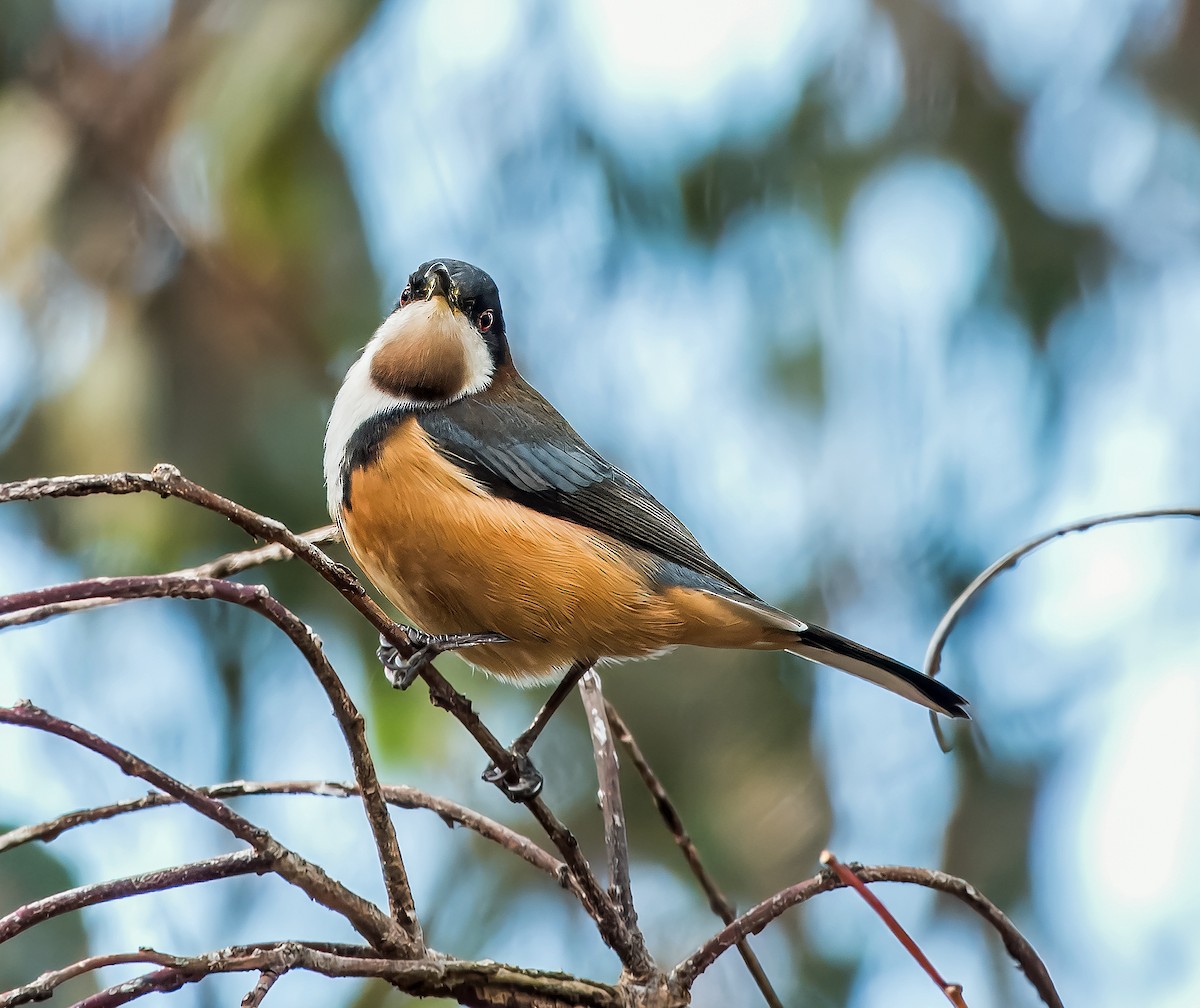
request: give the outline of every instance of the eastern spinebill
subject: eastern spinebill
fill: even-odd
[[[440,259],[424,263],[411,274],[402,296],[349,370],[335,401],[326,434],[324,464],[329,509],[354,559],[380,591],[423,630],[432,635],[499,633],[507,641],[470,647],[462,657],[493,675],[525,686],[560,680],[567,671],[603,660],[643,658],[683,644],[717,648],[783,650],[861,677],[940,714],[966,718],[965,701],[950,688],[897,661],[767,604],[711,559],[683,523],[636,481],[598,454],[518,372],[511,357],[497,286],[485,272],[463,261]]]

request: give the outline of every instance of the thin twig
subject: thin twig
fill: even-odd
[[[599,801],[603,819],[609,874],[609,891],[635,941],[642,942],[632,892],[629,859],[628,839],[621,795],[619,765],[604,707],[604,699],[599,676],[591,669],[579,680],[579,690],[584,706],[592,740],[599,787]]]
[[[403,656],[410,656],[415,650],[400,626],[388,618],[346,567],[335,562],[315,545],[305,541],[279,522],[261,515],[186,478],[171,463],[158,463],[149,474],[127,472],[34,478],[0,485],[0,503],[101,494],[122,495],[140,493],[151,493],[183,500],[221,515],[253,537],[282,546],[311,567],[342,594],[379,632],[384,634]]]
[[[158,953],[147,947],[134,952],[106,954],[89,957],[57,970],[47,971],[28,984],[0,994],[0,1008],[14,1008],[19,1005],[49,1000],[56,988],[69,981],[85,974],[113,965],[152,964],[163,966],[171,965],[177,962],[177,957]]]
[[[851,864],[852,871],[865,883],[897,882],[921,885],[956,897],[978,914],[999,933],[1006,948],[1048,1008],[1064,1008],[1045,965],[1032,946],[1005,915],[970,883],[942,872],[906,866],[865,866]],[[676,966],[670,976],[670,989],[680,995],[689,991],[696,978],[713,964],[717,958],[744,936],[758,933],[786,910],[803,903],[820,893],[843,887],[845,883],[830,870],[780,891],[747,911]]]
[[[927,675],[935,677],[940,670],[942,654],[949,636],[958,621],[986,585],[1003,572],[1016,566],[1022,559],[1058,538],[1077,532],[1084,532],[1099,526],[1168,517],[1200,518],[1200,508],[1170,508],[1127,512],[1096,516],[1059,526],[1027,541],[1006,553],[983,571],[962,591],[945,612],[934,631],[926,652],[923,668]],[[950,751],[936,714],[930,713],[930,720],[942,751]]]
[[[230,552],[192,568],[182,569],[176,573],[198,577],[217,577],[224,578],[269,563],[281,562],[291,559],[295,554],[291,548],[279,542],[271,542],[262,546],[250,549]],[[296,535],[299,540],[310,545],[340,541],[340,533],[334,524],[326,524]]]
[[[634,978],[643,979],[652,975],[656,969],[643,947],[639,949],[632,940],[617,908],[601,887],[582,852],[577,839],[539,797],[525,803],[561,854],[568,867],[567,878],[581,903],[596,923],[602,940],[614,950],[627,972]]]
[[[434,812],[449,826],[463,826],[500,845],[560,882],[566,866],[529,839],[506,826],[456,802],[403,785],[381,785],[381,793],[388,804],[405,809],[424,809]],[[0,853],[32,841],[52,841],[69,829],[140,810],[180,804],[178,798],[159,792],[151,792],[140,797],[93,808],[77,810],[41,823],[19,827],[0,835]],[[303,780],[266,782],[238,781],[197,788],[199,792],[217,798],[262,795],[305,795],[344,798],[359,795],[358,786],[352,782]]]
[[[283,941],[229,948],[203,956],[180,956],[158,952],[150,948],[141,948],[134,952],[116,953],[92,956],[57,970],[47,971],[29,984],[0,993],[0,1008],[16,1008],[21,1005],[45,1001],[51,998],[56,988],[77,977],[112,965],[150,964],[186,970],[213,956],[228,958],[266,949],[272,949],[283,946]],[[291,942],[296,945],[310,950],[348,958],[370,958],[379,954],[369,947],[330,942]]]
[[[197,566],[169,572],[166,576],[201,578],[224,578],[267,563],[291,559],[294,555],[292,550],[278,543],[269,543],[263,546],[227,553]],[[113,605],[126,600],[106,597],[99,597],[47,605],[0,616],[0,629],[43,621],[52,617]],[[300,539],[311,544],[337,540],[340,536],[335,525],[327,525],[299,534]]]
[[[595,921],[602,940],[614,950],[624,966],[634,977],[650,976],[654,969],[653,963],[636,948],[617,908],[602,888],[581,850],[577,839],[539,796],[523,802],[538,822],[562,857],[567,867],[562,881],[571,888],[585,910]],[[431,703],[451,713],[475,739],[496,766],[508,768],[513,766],[510,753],[478,717],[470,700],[455,689],[431,664],[420,672],[428,687]]]
[[[726,924],[733,923],[737,912],[701,861],[698,850],[683,824],[677,809],[640,748],[627,725],[611,702],[605,699],[605,710],[608,722],[616,738],[626,750],[673,838],[708,898],[710,908]],[[737,942],[738,951],[769,1008],[784,1008],[749,940],[743,938]]]
[[[316,901],[346,918],[356,930],[373,945],[385,951],[411,955],[414,950],[412,941],[396,921],[381,913],[378,908],[329,876],[323,869],[285,847],[264,830],[258,827],[223,803],[181,782],[126,750],[71,723],[55,717],[24,701],[10,708],[0,708],[0,722],[30,727],[63,737],[108,759],[128,775],[135,776],[178,799],[201,814],[223,826],[233,835],[247,843],[265,858],[269,869],[301,889]]]
[[[348,748],[378,852],[393,918],[399,921],[414,948],[422,946],[421,932],[393,825],[379,791],[379,782],[367,744],[363,719],[325,655],[320,642],[307,625],[269,594],[264,586],[250,586],[219,579],[158,575],[115,578],[97,578],[0,597],[0,614],[80,599],[100,597],[121,598],[172,597],[221,600],[251,609],[276,624],[302,654],[325,691]]]
[[[255,985],[243,998],[240,1004],[242,1008],[259,1008],[263,1000],[280,975],[280,974],[269,968],[262,971]]]
[[[255,850],[245,850],[169,868],[73,888],[24,905],[0,918],[0,944],[38,924],[71,911],[126,897],[249,874],[262,874],[274,869],[271,855]]]
[[[916,961],[955,1008],[967,1008],[960,985],[947,982],[915,941],[900,924],[878,897],[871,893],[849,867],[838,860],[829,850],[821,852],[820,860],[822,864],[833,869],[843,883],[857,892],[860,896],[875,912],[910,955]]]

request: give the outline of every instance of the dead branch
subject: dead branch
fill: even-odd
[[[63,914],[116,899],[248,874],[262,874],[273,869],[271,854],[256,850],[245,850],[173,867],[100,883],[81,886],[55,894],[22,906],[0,918],[0,944],[36,925]]]
[[[604,699],[599,677],[594,669],[584,674],[579,682],[579,691],[583,701],[593,745],[598,781],[598,796],[603,819],[609,872],[609,891],[633,939],[644,947],[633,899],[629,862],[628,840],[620,788],[619,766],[604,708]]]
[[[247,586],[220,579],[176,577],[159,575],[118,578],[99,578],[20,593],[0,599],[0,614],[51,604],[98,597],[121,598],[172,597],[208,599],[213,598],[243,606],[261,614],[283,631],[304,657],[324,689],[343,734],[378,851],[393,918],[399,921],[413,946],[419,948],[422,942],[420,928],[393,826],[379,791],[378,779],[367,744],[363,719],[326,657],[319,640],[303,622],[269,594],[265,586]]]
[[[0,722],[30,727],[63,737],[108,759],[128,775],[137,777],[170,795],[217,823],[248,844],[265,859],[268,869],[300,888],[316,901],[342,916],[375,947],[408,955],[414,953],[414,942],[398,923],[380,912],[378,908],[326,874],[321,868],[282,845],[266,831],[258,827],[223,803],[186,785],[124,749],[71,723],[58,718],[26,702],[10,708],[0,708]]]
[[[57,970],[47,971],[30,983],[0,994],[0,1008],[9,1008],[50,999],[57,988],[76,977],[110,966],[136,964],[149,964],[187,969],[204,957],[197,956],[189,957],[158,952],[151,948],[141,948],[134,952],[116,953],[92,956]],[[348,957],[370,958],[379,954],[369,947],[327,942],[293,942],[298,946],[317,951]],[[275,942],[227,949],[209,955],[233,955],[241,951],[276,947],[284,943]]]
[[[611,702],[606,699],[604,703],[607,720],[615,736],[629,755],[667,828],[708,898],[710,908],[727,925],[733,923],[737,912],[700,860],[699,852],[684,826],[678,811],[661,782],[650,766],[629,728]],[[758,958],[745,937],[736,942],[739,953],[769,1008],[784,1008]]]
[[[174,957],[171,963],[155,971],[103,990],[79,1002],[75,1008],[114,1008],[151,993],[172,991],[218,973],[267,972],[280,976],[293,970],[305,970],[331,977],[380,978],[409,995],[453,997],[463,1004],[504,1008],[550,1008],[587,1005],[591,1008],[625,1008],[629,1004],[620,988],[558,973],[520,969],[498,963],[464,961],[445,958],[414,961],[376,957],[370,949],[330,951],[310,943],[280,942],[262,946],[237,946],[193,957]],[[670,1008],[671,1003],[662,1001],[663,1008]]]
[[[361,613],[402,655],[411,656],[415,650],[401,626],[388,618],[347,568],[334,562],[315,545],[305,542],[279,522],[265,517],[182,476],[176,466],[161,462],[149,474],[119,473],[37,478],[0,485],[0,503],[104,494],[156,493],[163,497],[174,497],[218,513],[251,535],[283,546],[315,570]],[[644,973],[647,965],[633,947],[623,920],[595,877],[574,836],[539,797],[525,803],[558,850],[569,869],[569,885],[596,922],[603,940],[617,953],[624,966],[637,976]],[[420,672],[429,690],[431,702],[452,714],[464,726],[495,765],[507,770],[514,766],[510,753],[478,718],[470,701],[460,693],[429,663]],[[369,802],[371,789],[363,790]]]
[[[305,657],[328,695],[354,763],[357,785],[307,781],[238,782],[202,789],[190,788],[118,746],[26,703],[0,710],[0,721],[51,731],[98,753],[163,792],[71,814],[0,836],[0,850],[123,813],[179,802],[220,823],[254,850],[73,890],[21,908],[0,921],[0,927],[23,930],[51,915],[140,892],[252,872],[275,872],[345,918],[371,943],[372,948],[297,942],[235,947],[192,957],[166,957],[151,951],[85,959],[0,997],[0,1008],[44,997],[69,977],[117,962],[149,962],[159,969],[87,998],[89,1008],[124,1004],[151,992],[172,990],[217,972],[254,972],[259,978],[242,1003],[259,1005],[278,976],[297,968],[336,976],[380,977],[410,994],[450,996],[467,1005],[539,1006],[570,1005],[676,1008],[688,1003],[693,982],[727,949],[738,944],[769,1005],[780,1003],[745,941],[789,908],[845,883],[829,871],[784,890],[738,917],[704,870],[676,811],[615,710],[605,704],[596,678],[580,685],[588,710],[601,786],[612,893],[604,892],[571,834],[539,797],[526,803],[564,859],[560,862],[522,835],[459,805],[411,789],[380,787],[368,751],[361,717],[324,654],[318,637],[262,587],[228,582],[223,576],[290,555],[299,556],[350,602],[403,656],[415,652],[404,627],[388,618],[347,569],[329,559],[314,543],[332,532],[328,527],[299,538],[282,525],[197,485],[164,463],[148,474],[124,473],[33,480],[0,485],[0,502],[56,497],[154,492],[212,510],[270,545],[226,555],[199,567],[158,576],[92,579],[0,598],[0,626],[42,619],[80,606],[147,597],[216,599],[244,606],[273,621]],[[564,975],[453,960],[424,947],[387,804],[433,809],[449,823],[465,825],[554,876],[574,892],[624,967],[621,984],[613,987]],[[621,738],[665,820],[726,926],[666,976],[654,965],[639,931],[632,894],[613,734]],[[392,909],[391,918],[229,808],[219,798],[260,793],[361,795],[372,827]],[[935,888],[966,902],[994,928],[1048,1006],[1062,1005],[1043,963],[1005,916],[965,881],[925,869],[887,866],[854,869],[864,882],[899,881]],[[476,715],[470,702],[430,666],[422,670],[433,704],[453,713],[498,767],[511,768],[512,757]],[[1092,520],[1064,531],[1164,512]]]
[[[270,543],[260,547],[227,553],[203,564],[170,572],[164,576],[199,578],[224,578],[264,564],[291,559],[294,555],[290,549],[278,543]],[[98,597],[67,602],[49,604],[0,616],[0,629],[43,621],[56,616],[118,604],[126,600],[107,597]],[[339,540],[339,535],[335,525],[326,525],[300,534],[299,538],[310,544]]]
[[[1000,935],[1006,949],[1049,1008],[1064,1008],[1043,961],[1030,944],[1006,916],[970,883],[942,872],[905,866],[862,866],[851,863],[850,867],[864,883],[897,882],[921,885],[956,897],[978,914]],[[820,893],[843,887],[844,883],[831,871],[824,872],[780,891],[744,913],[672,970],[669,981],[671,990],[680,994],[689,990],[697,977],[740,939],[759,932],[786,910],[803,903]]]
[[[68,981],[106,967],[116,965],[141,964],[171,965],[177,957],[161,954],[147,948],[128,953],[115,953],[89,957],[63,968],[45,972],[30,983],[0,994],[0,1008],[14,1008],[19,1005],[47,1000],[51,998],[55,989]]]
[[[449,826],[462,826],[503,847],[552,877],[561,884],[566,866],[529,839],[506,826],[456,802],[403,785],[380,785],[381,793],[388,804],[405,809],[424,809],[434,812]],[[74,811],[41,823],[19,827],[0,835],[0,853],[32,841],[50,842],[67,830],[140,810],[180,804],[179,799],[160,792],[152,792],[140,797],[93,808]],[[224,798],[254,795],[304,795],[343,798],[358,796],[358,786],[351,782],[321,781],[236,781],[197,788],[199,792],[214,798]]]
[[[262,971],[254,987],[245,995],[240,1003],[240,1008],[258,1008],[269,991],[281,974],[268,967]]]

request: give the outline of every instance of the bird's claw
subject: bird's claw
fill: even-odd
[[[386,679],[394,689],[405,690],[409,688],[424,669],[440,652],[433,644],[420,645],[409,657],[403,657],[394,646],[381,637],[381,641],[376,653],[383,667]]]
[[[415,651],[407,657],[402,656],[396,647],[382,635],[376,653],[383,666],[386,677],[392,688],[405,691],[437,656],[445,652],[473,646],[508,642],[509,638],[493,632],[466,634],[431,635],[415,627],[403,626],[402,631]]]
[[[517,804],[525,803],[537,797],[543,789],[544,779],[525,752],[510,750],[511,764],[508,769],[503,769],[493,762],[483,772],[481,776],[484,781],[496,785],[509,800]]]

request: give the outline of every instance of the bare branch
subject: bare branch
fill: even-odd
[[[5,942],[33,926],[57,916],[101,903],[136,895],[249,874],[261,874],[273,870],[272,858],[268,854],[253,850],[245,850],[204,860],[100,883],[82,886],[55,894],[22,906],[0,918],[0,943]]]
[[[163,576],[201,578],[224,578],[267,563],[291,559],[294,555],[290,549],[278,543],[270,543],[260,547],[227,553],[203,564],[170,572]],[[43,621],[56,616],[113,605],[127,600],[107,597],[99,597],[45,605],[0,616],[0,629]],[[338,540],[339,536],[336,526],[326,525],[300,534],[299,539],[311,544]]]
[[[262,516],[183,477],[177,468],[169,463],[159,463],[150,474],[120,473],[38,478],[0,485],[0,503],[62,497],[149,492],[165,497],[172,496],[223,515],[250,535],[284,546],[329,582],[405,657],[416,652],[401,626],[387,617],[347,568],[326,556],[317,546],[304,542],[281,523]],[[525,803],[568,864],[570,886],[597,924],[603,940],[613,948],[628,969],[637,960],[618,912],[600,886],[578,846],[578,841],[539,798]],[[456,690],[430,663],[420,671],[430,691],[431,701],[457,718],[496,766],[508,770],[514,766],[510,753],[477,717],[469,700]],[[364,788],[364,799],[370,810],[371,788]]]
[[[121,1004],[155,991],[172,990],[216,972],[258,972],[261,977],[244,1002],[258,1005],[277,976],[292,969],[308,969],[334,976],[380,976],[408,993],[457,997],[464,1004],[523,1006],[569,1004],[687,1004],[692,983],[723,952],[769,924],[786,909],[844,883],[828,872],[786,889],[737,918],[702,868],[675,810],[614,710],[604,705],[597,681],[588,709],[601,780],[614,900],[601,889],[574,837],[539,798],[526,803],[564,858],[564,866],[524,837],[462,807],[407,789],[381,789],[367,750],[362,721],[310,629],[262,588],[213,578],[291,554],[298,555],[345,597],[403,656],[415,652],[405,628],[389,619],[346,568],[330,560],[316,545],[275,522],[184,478],[175,467],[162,463],[149,474],[124,473],[34,480],[0,485],[0,502],[50,497],[151,492],[177,497],[221,514],[270,546],[228,554],[198,568],[155,577],[97,579],[0,598],[0,627],[118,598],[151,597],[214,598],[248,607],[274,622],[305,656],[327,692],[353,759],[358,788],[314,782],[236,783],[205,790],[192,789],[113,744],[27,704],[0,710],[0,720],[50,731],[84,745],[166,793],[76,813],[0,837],[0,849],[114,815],[177,800],[214,819],[256,849],[223,859],[246,858],[256,871],[274,871],[344,917],[378,950],[404,959],[388,959],[366,950],[324,948],[289,941],[268,947],[241,947],[183,959],[150,958],[110,960],[156,962],[160,970],[101,992],[82,1003],[93,1008]],[[621,988],[489,963],[460,963],[425,951],[386,804],[388,800],[432,809],[451,822],[461,822],[553,874],[574,891],[626,968]],[[727,926],[673,971],[667,989],[639,934],[631,895],[616,760],[604,722],[620,734],[672,831]],[[215,798],[218,793],[339,793],[344,794],[361,793],[375,837],[393,912],[401,926]],[[885,866],[855,869],[865,882],[901,881],[939,889],[966,902],[1000,933],[1008,949],[1050,1008],[1062,1005],[1042,961],[1005,916],[965,881],[925,869]],[[511,768],[513,758],[475,714],[470,702],[429,665],[422,670],[433,703],[454,714],[498,767]],[[1200,511],[1159,511],[1092,519],[1057,531],[1007,556],[977,580],[965,596],[1055,536],[1109,522],[1181,514],[1200,517]],[[927,667],[935,674],[944,640],[970,597],[957,600],[931,644]],[[96,902],[123,894],[103,895],[121,880],[53,896],[67,909],[81,891]],[[109,963],[95,957],[45,976],[66,978]],[[743,952],[770,1005],[779,1003],[747,946]],[[44,907],[32,904],[17,911],[22,931]],[[206,863],[166,870],[185,873]],[[19,991],[32,991],[45,977]]]
[[[134,964],[172,965],[177,961],[177,957],[161,954],[149,949],[141,949],[135,952],[98,955],[84,959],[58,970],[47,971],[30,983],[0,994],[0,1008],[12,1008],[24,1004],[49,1000],[56,988],[75,978],[108,966]]]
[[[1172,508],[1126,512],[1092,517],[1060,526],[1029,540],[1006,553],[983,571],[963,590],[946,611],[934,631],[926,652],[923,668],[927,676],[936,676],[940,670],[942,654],[949,636],[961,617],[987,584],[1003,572],[1016,566],[1021,560],[1054,540],[1076,532],[1084,532],[1099,526],[1169,517],[1200,518],[1200,508]],[[936,714],[930,713],[930,721],[943,751],[950,751]]]
[[[999,933],[1009,954],[1017,963],[1045,1004],[1052,1008],[1064,1008],[1044,963],[1030,944],[1005,915],[973,886],[963,880],[942,872],[906,866],[862,866],[851,863],[850,867],[864,883],[897,882],[921,885],[956,897],[978,914]],[[696,978],[742,937],[758,933],[786,910],[805,902],[820,893],[843,887],[844,883],[832,872],[824,872],[781,891],[747,911],[675,967],[670,976],[670,987],[673,993],[682,994],[689,991]]]
[[[175,573],[186,576],[224,578],[269,563],[280,562],[291,559],[295,554],[291,548],[279,542],[272,542],[260,547],[227,553],[193,568],[183,569]],[[301,542],[311,545],[340,541],[340,533],[334,524],[327,524],[296,535]]]
[[[622,918],[612,901],[601,888],[579,846],[577,839],[539,797],[525,803],[561,854],[568,868],[566,879],[586,910],[596,923],[601,937],[618,956],[623,966],[634,978],[648,977],[654,970],[654,965],[632,941]]]
[[[163,968],[105,989],[79,1002],[75,1008],[115,1008],[151,993],[171,991],[218,973],[250,972],[269,973],[277,977],[297,968],[332,977],[381,978],[409,995],[452,997],[465,1004],[511,1008],[550,1008],[585,1005],[597,1008],[625,1008],[629,1003],[618,987],[556,973],[521,969],[488,961],[475,962],[433,957],[417,961],[390,959],[371,955],[371,949],[334,949],[313,943],[281,942],[257,946],[236,946],[193,957],[172,957]],[[682,1008],[684,1001],[661,1000],[661,1008]],[[9,1008],[9,1002],[0,999],[0,1008]],[[10,1004],[25,1003],[28,998]]]
[[[414,942],[395,921],[381,913],[378,908],[326,874],[321,868],[280,844],[266,831],[256,826],[223,803],[181,782],[124,749],[71,723],[55,717],[28,703],[20,703],[11,708],[0,708],[0,722],[32,727],[68,739],[108,759],[129,775],[139,777],[221,825],[252,847],[265,858],[269,869],[300,888],[316,901],[345,917],[371,944],[384,950],[411,954]]]
[[[565,865],[524,836],[485,816],[453,801],[402,785],[381,785],[381,793],[388,804],[405,809],[426,809],[435,813],[450,826],[461,825],[505,848],[561,883]],[[67,830],[139,810],[179,804],[178,798],[159,792],[151,792],[141,797],[94,808],[75,811],[38,824],[18,827],[0,836],[0,853],[32,841],[50,842]],[[343,798],[357,796],[360,791],[355,783],[328,781],[282,781],[270,782],[237,781],[197,788],[199,792],[217,798],[257,795],[305,795]]]
[[[271,596],[264,586],[248,586],[220,579],[175,577],[168,575],[115,578],[99,578],[25,592],[0,598],[0,614],[44,605],[98,597],[121,598],[172,597],[219,600],[243,606],[259,613],[277,626],[301,652],[324,689],[343,734],[362,793],[364,806],[376,843],[393,917],[399,921],[414,945],[421,946],[421,933],[394,829],[379,790],[378,779],[367,744],[363,719],[324,653],[319,640],[298,617]]]
[[[171,463],[158,463],[150,473],[125,472],[37,478],[0,485],[0,503],[101,494],[121,495],[147,492],[180,499],[222,515],[252,536],[282,546],[310,566],[344,596],[381,633],[404,655],[411,655],[414,649],[398,624],[388,618],[346,567],[333,561],[315,545],[305,541],[279,522],[261,515],[186,478]]]
[[[634,946],[620,914],[597,880],[579,846],[577,839],[555,815],[539,796],[523,803],[539,823],[568,866],[562,882],[569,886],[596,924],[602,939],[620,958],[623,966],[634,976],[644,976],[654,968]],[[469,732],[496,766],[508,768],[513,766],[511,754],[479,719],[470,700],[457,690],[430,664],[420,672],[428,687],[431,703],[451,713]]]
[[[652,798],[656,807],[693,873],[708,897],[710,909],[726,924],[733,923],[737,912],[700,860],[699,852],[683,824],[677,809],[638,745],[629,728],[611,702],[605,699],[606,717],[616,738],[626,750]],[[769,1008],[784,1008],[758,958],[745,937],[736,942],[739,953]]]
[[[202,956],[188,957],[161,953],[149,948],[141,948],[134,952],[104,954],[86,958],[61,969],[46,972],[30,983],[0,994],[0,1008],[16,1008],[21,1005],[48,1000],[57,988],[76,977],[110,966],[146,963],[187,970],[206,957]],[[350,958],[370,958],[379,954],[369,947],[329,942],[293,942],[298,946],[315,951]],[[209,955],[232,956],[266,948],[276,948],[284,943],[276,942],[226,949]]]
[[[628,841],[620,787],[619,765],[604,707],[604,698],[599,677],[593,669],[584,674],[579,682],[579,689],[584,705],[593,745],[599,788],[599,802],[603,818],[609,873],[609,891],[634,942],[644,945],[638,922],[631,887]]]

